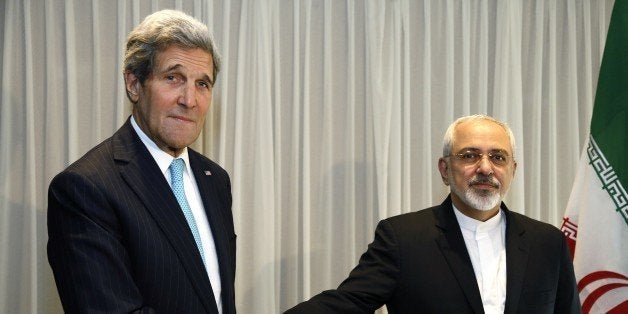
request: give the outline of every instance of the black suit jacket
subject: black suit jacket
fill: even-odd
[[[471,261],[449,197],[441,205],[383,220],[377,226],[374,240],[360,259],[359,263],[337,289],[326,291],[291,309],[286,313],[371,313],[385,304],[389,313],[484,313],[482,301]],[[510,211],[502,204],[506,217],[507,296],[504,313],[580,313],[580,307],[573,268],[563,235],[557,228]]]
[[[132,312],[187,313],[218,313],[209,279],[190,229],[171,189],[156,163],[128,121],[113,136],[97,146],[54,178],[50,184],[48,206],[48,256],[65,312],[97,313]],[[235,313],[235,293],[234,289],[236,242],[231,209],[232,201],[228,174],[220,166],[189,148],[190,164],[199,189],[215,243],[221,276],[223,313]]]

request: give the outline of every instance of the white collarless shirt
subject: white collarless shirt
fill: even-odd
[[[471,218],[461,213],[456,207],[452,205],[458,222],[461,228],[462,233],[473,267],[480,292],[485,313],[489,314],[496,313],[504,313],[506,296],[506,262],[505,239],[506,221],[501,209],[495,216],[484,222]]]
[[[185,193],[197,226],[203,248],[206,272],[209,278],[219,312],[222,313],[221,287],[221,281],[218,261],[216,249],[213,237],[195,178],[190,165],[187,146],[177,158],[183,159],[185,163],[185,169],[183,175],[183,181]],[[132,115],[131,123],[135,131],[158,165],[162,173],[171,187],[172,182],[169,169],[170,165],[175,158],[162,150],[141,130]]]

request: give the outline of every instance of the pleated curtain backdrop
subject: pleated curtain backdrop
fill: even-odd
[[[315,294],[338,285],[366,249],[378,220],[440,203],[448,193],[436,169],[437,158],[442,154],[442,136],[447,126],[458,116],[483,112],[508,122],[516,135],[518,170],[506,202],[511,209],[559,227],[575,174],[576,166],[589,126],[596,83],[613,0],[484,0],[366,1],[320,0],[217,1],[183,0],[83,1],[5,0],[0,2],[0,21],[2,81],[0,119],[0,313],[62,313],[46,254],[46,222],[47,188],[52,177],[98,143],[111,135],[131,112],[125,96],[121,68],[125,37],[149,13],[166,8],[180,9],[202,20],[212,29],[224,60],[204,132],[193,146],[226,168],[232,177],[234,220],[238,236],[236,296],[239,313],[278,313]]]

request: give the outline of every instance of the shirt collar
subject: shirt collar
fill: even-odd
[[[143,143],[147,148],[154,159],[158,165],[162,174],[166,174],[170,165],[175,158],[158,147],[139,127],[136,122],[133,116],[131,116],[131,123],[133,128],[140,138]],[[180,155],[176,157],[177,158],[181,158],[185,161],[186,167],[185,172],[191,169],[189,161],[188,149],[185,147]]]
[[[452,203],[455,215],[459,224],[461,228],[474,232],[488,232],[502,225],[503,216],[501,208],[496,215],[487,220],[483,222],[472,218],[465,215]]]

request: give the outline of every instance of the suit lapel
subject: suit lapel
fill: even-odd
[[[435,208],[434,212],[436,220],[436,226],[442,231],[440,235],[436,240],[450,268],[466,297],[469,304],[475,313],[484,313],[481,297],[470,258],[459,226],[454,214],[450,196],[439,207]]]
[[[132,128],[129,120],[113,137],[114,145],[114,159],[118,162],[121,175],[128,185],[139,197],[170,243],[172,248],[178,256],[182,266],[185,270],[201,301],[209,313],[218,313],[211,288],[210,282],[199,252],[186,220],[173,193],[155,161]]]
[[[231,251],[228,246],[230,242],[229,235],[225,227],[230,218],[224,217],[225,213],[223,209],[228,204],[224,204],[218,190],[216,179],[211,173],[210,169],[206,168],[206,163],[202,163],[202,156],[193,150],[188,149],[191,167],[199,189],[201,197],[211,229],[217,255],[222,287],[221,291],[225,313],[229,313],[229,304],[228,300],[232,299],[235,292],[230,289],[229,280],[232,270],[227,268],[232,264],[232,260]]]
[[[505,308],[505,313],[513,313],[517,312],[517,306],[519,303],[522,291],[522,287],[527,265],[529,248],[525,235],[525,229],[518,218],[516,214],[509,212],[505,205],[502,205],[507,218],[506,241],[507,277],[506,299]]]

